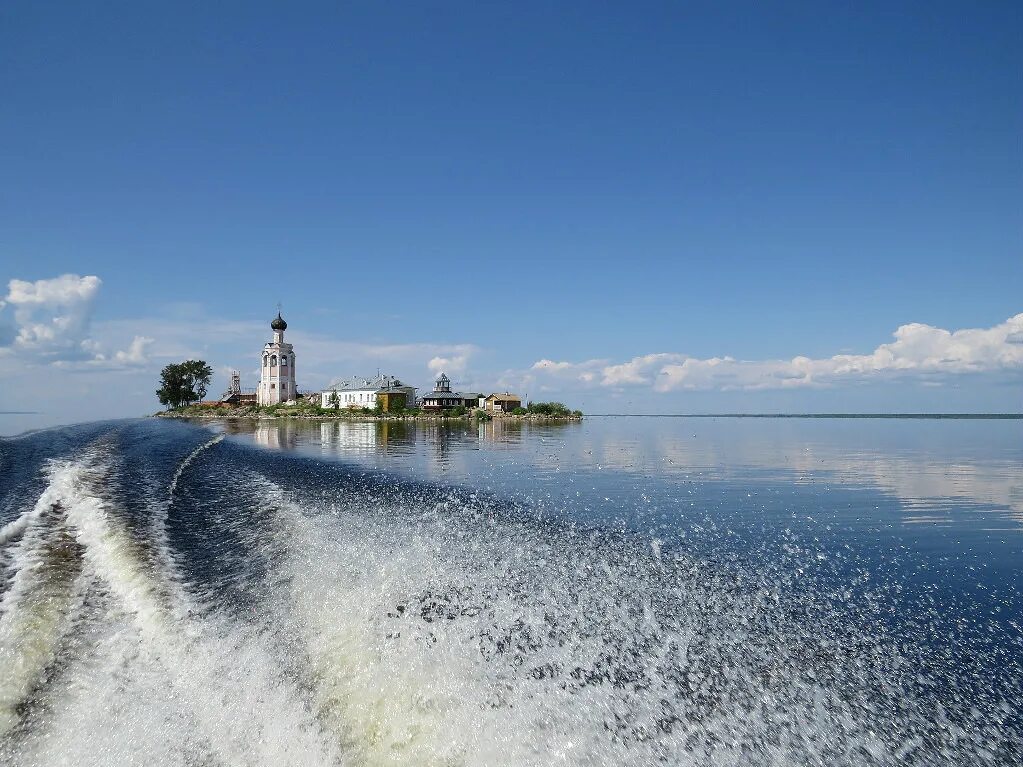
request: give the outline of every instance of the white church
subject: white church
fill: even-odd
[[[262,356],[261,376],[256,398],[259,405],[270,405],[296,401],[298,394],[295,373],[295,356],[292,344],[284,342],[284,332],[288,327],[279,310],[277,316],[270,324],[273,334],[273,340],[265,344]]]

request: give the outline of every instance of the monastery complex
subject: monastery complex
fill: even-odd
[[[326,409],[378,410],[384,412],[414,408],[427,412],[445,412],[456,408],[477,409],[492,412],[510,412],[523,406],[522,398],[512,393],[453,392],[450,379],[442,371],[436,379],[432,390],[418,397],[416,388],[393,376],[378,373],[375,377],[339,379],[327,389],[316,392],[299,393],[296,375],[296,355],[293,345],[284,341],[287,324],[279,312],[271,322],[272,339],[263,346],[261,357],[260,380],[255,392],[242,391],[240,373],[232,371],[230,387],[221,399],[222,403],[232,405],[256,404],[261,406],[297,404],[300,399],[311,401]]]

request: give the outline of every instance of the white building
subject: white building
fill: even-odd
[[[257,404],[262,405],[270,405],[293,401],[297,398],[297,387],[295,377],[295,355],[292,345],[284,342],[284,335],[287,325],[279,313],[271,323],[273,334],[273,340],[265,345],[263,351],[260,383],[257,392]]]
[[[360,378],[340,380],[321,392],[321,408],[334,408],[333,396],[337,394],[337,406],[342,409],[376,408],[379,394],[405,394],[406,407],[412,407],[416,401],[416,391],[415,387],[405,385],[398,379],[392,376],[378,374],[375,378]]]

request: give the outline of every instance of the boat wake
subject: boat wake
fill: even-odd
[[[833,587],[814,577],[815,555],[791,541],[784,557],[765,567],[722,556],[717,562],[621,532],[541,522],[525,510],[473,492],[425,486],[298,459],[272,461],[232,444],[184,429],[163,443],[102,438],[74,458],[54,458],[45,465],[45,489],[0,532],[7,584],[0,605],[0,759],[3,764],[359,765],[744,764],[1007,764],[1019,758],[1019,686],[984,690],[970,685],[946,657],[926,658],[927,649],[884,621],[884,603],[851,583]],[[141,499],[121,491],[125,445],[137,443],[153,458],[154,496]]]

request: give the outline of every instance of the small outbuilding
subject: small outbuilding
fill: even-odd
[[[522,407],[522,401],[519,395],[508,393],[493,393],[486,397],[483,402],[483,407],[485,411],[496,412],[510,412],[518,408]]]

